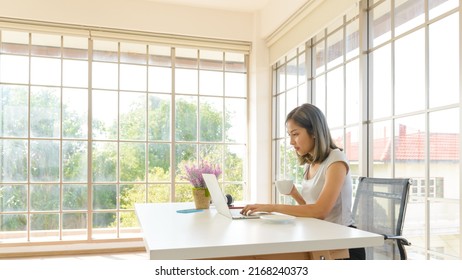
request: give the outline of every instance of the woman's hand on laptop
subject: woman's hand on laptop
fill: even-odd
[[[251,204],[247,205],[242,209],[240,213],[243,215],[251,215],[257,212],[273,212],[274,206],[274,204]]]

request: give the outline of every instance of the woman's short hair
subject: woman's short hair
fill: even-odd
[[[324,161],[328,156],[332,148],[333,149],[341,149],[335,145],[332,139],[325,116],[319,108],[311,104],[306,103],[293,109],[286,117],[286,125],[289,120],[293,120],[297,125],[306,129],[308,134],[314,137],[315,144],[313,153],[300,156],[297,154],[300,164],[320,163]]]

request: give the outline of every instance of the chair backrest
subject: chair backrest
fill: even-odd
[[[402,232],[407,204],[410,185],[410,178],[378,178],[360,177],[356,192],[352,211],[355,224],[359,229],[387,236],[401,236]],[[402,244],[392,239],[386,239],[384,245],[380,247],[366,248],[366,259],[405,259],[406,253]]]

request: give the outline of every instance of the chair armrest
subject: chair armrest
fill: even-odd
[[[392,240],[397,240],[397,242],[399,242],[404,245],[410,246],[411,244],[407,239],[402,236],[386,235],[384,233],[385,240],[389,239]]]

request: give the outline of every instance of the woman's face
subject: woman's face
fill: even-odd
[[[287,120],[287,131],[290,138],[290,143],[296,151],[298,155],[303,156],[309,153],[312,153],[314,149],[315,141],[314,137],[308,133],[306,129],[298,125],[292,120]]]

